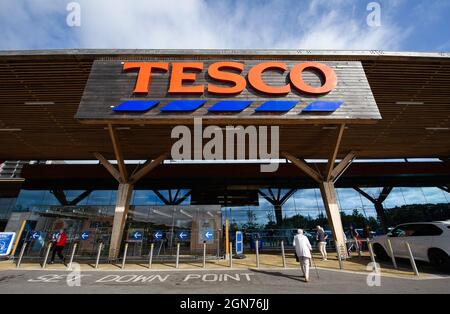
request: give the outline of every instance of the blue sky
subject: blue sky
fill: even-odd
[[[129,1],[109,0],[81,0],[77,1],[59,0],[0,0],[0,50],[74,48],[152,48],[156,49],[205,48],[243,49],[248,48],[283,49],[330,49],[367,50],[372,49],[414,51],[450,51],[450,0],[398,0],[368,1],[364,0],[258,1],[243,0],[237,1],[166,0],[162,1],[138,0]],[[65,9],[71,1],[80,4],[80,27],[69,27],[65,21],[69,12]],[[367,16],[372,12],[366,8],[371,1],[379,4],[381,25],[368,25]]]

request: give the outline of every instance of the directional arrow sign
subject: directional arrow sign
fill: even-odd
[[[162,239],[164,235],[164,233],[163,232],[158,230],[159,231],[156,231],[153,235],[155,240],[158,241],[162,240]]]
[[[86,231],[82,233],[80,237],[81,237],[81,240],[88,240],[90,235],[90,232]]]
[[[182,241],[184,241],[188,239],[189,237],[189,233],[186,231],[180,231],[177,236],[179,240],[180,239]]]
[[[203,233],[203,237],[204,241],[210,241],[214,239],[214,234],[212,230],[213,229],[207,228]]]
[[[134,240],[142,240],[142,233],[138,231],[136,231],[132,234],[134,235],[132,236]]]
[[[31,238],[32,240],[36,240],[40,238],[40,232],[36,231],[34,231],[33,233],[32,231]]]

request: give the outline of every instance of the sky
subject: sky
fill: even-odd
[[[127,1],[111,0],[0,0],[0,50],[100,48],[107,49],[120,48],[139,49],[307,49],[362,50],[450,52],[450,0],[388,0],[378,1],[356,0],[299,0],[285,1],[231,0],[217,1],[195,0],[132,0]]]

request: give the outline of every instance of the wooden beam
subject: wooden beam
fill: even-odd
[[[352,151],[346,155],[336,167],[332,170],[330,179],[333,180],[339,178],[342,174],[348,167],[353,160],[354,160],[356,156],[355,152]]]
[[[115,155],[117,161],[121,179],[121,182],[127,182],[128,180],[128,175],[120,146],[119,139],[115,129],[114,128],[111,124],[108,124],[108,129],[112,143]]]
[[[97,152],[94,152],[93,154],[100,162],[106,169],[117,181],[122,183],[121,177],[119,172],[103,155]]]
[[[153,160],[148,160],[130,179],[129,182],[133,184],[135,183],[159,165],[167,158],[168,154],[166,153],[165,153]]]
[[[310,167],[307,163],[297,158],[291,154],[286,152],[282,152],[281,155],[286,158],[299,168],[306,174],[314,180],[319,183],[323,181],[322,177],[319,172],[318,172]]]
[[[326,167],[325,175],[326,181],[330,181],[331,179],[332,173],[337,155],[339,150],[340,145],[343,134],[345,128],[345,124],[341,124],[336,135],[336,137],[333,149],[330,156],[328,160],[327,169]]]
[[[126,221],[130,204],[130,201],[133,190],[133,185],[126,183],[120,183],[117,193],[116,200],[115,210],[110,242],[109,255],[109,260],[115,260],[118,258],[122,241],[123,234]]]
[[[343,255],[342,257],[347,258],[347,252],[346,243],[344,237],[344,229],[342,223],[340,212],[338,204],[336,191],[333,182],[321,182],[320,185],[320,189],[330,228],[331,228],[335,242],[336,247],[338,252]]]

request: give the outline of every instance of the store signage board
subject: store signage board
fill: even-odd
[[[362,65],[360,61],[340,61],[264,60],[253,58],[238,60],[196,60],[157,57],[147,60],[95,60],[78,109],[75,117],[85,123],[118,123],[171,124],[179,122],[192,123],[194,117],[201,117],[206,124],[219,122],[287,124],[298,123],[373,123],[381,117]]]

